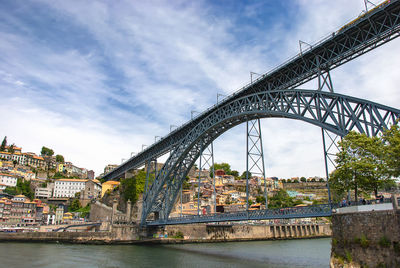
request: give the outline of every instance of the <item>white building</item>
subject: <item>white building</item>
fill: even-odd
[[[6,174],[0,173],[0,183],[1,183],[7,186],[11,187],[15,187],[17,183],[17,178],[12,176],[8,174]]]
[[[50,198],[52,197],[53,189],[49,187],[37,187],[35,190],[35,198]]]
[[[85,189],[85,185],[87,180],[79,179],[60,179],[55,181],[55,184],[53,197],[57,198],[58,197],[74,197],[76,193],[81,191]]]

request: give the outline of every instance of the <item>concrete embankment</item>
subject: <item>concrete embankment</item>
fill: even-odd
[[[70,243],[93,244],[130,244],[149,243],[154,244],[177,243],[223,242],[232,241],[245,241],[258,240],[281,239],[312,238],[331,236],[330,226],[326,224],[283,225],[217,225],[195,224],[193,225],[181,225],[171,226],[149,229],[141,229],[136,226],[128,225],[117,225],[113,226],[111,231],[91,232],[44,232],[10,233],[0,233],[0,242],[5,241],[38,242],[51,242]]]
[[[204,240],[208,242],[225,241],[242,241],[257,240],[280,239],[312,238],[317,237],[329,237],[331,233],[330,225],[326,224],[309,224],[287,225],[248,225],[244,224],[232,225],[216,225],[195,224],[191,225],[179,225],[167,226],[157,231],[156,234],[167,234],[170,238],[181,234],[187,242],[192,241]]]

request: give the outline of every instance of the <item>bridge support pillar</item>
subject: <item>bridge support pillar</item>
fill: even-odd
[[[250,176],[257,175],[261,176],[264,180],[264,189],[265,207],[268,208],[267,184],[266,182],[264,157],[262,141],[261,128],[260,119],[253,120],[247,121],[246,129],[247,133],[246,154],[246,209],[249,210],[249,180]]]
[[[129,199],[127,202],[126,216],[126,220],[129,224],[131,221],[131,202]]]

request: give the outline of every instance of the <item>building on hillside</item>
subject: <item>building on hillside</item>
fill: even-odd
[[[64,207],[60,206],[58,207],[57,208],[55,214],[55,223],[58,224],[63,223],[64,209]]]
[[[100,197],[101,195],[102,190],[102,186],[100,182],[96,179],[92,180],[87,180],[85,184],[85,188],[81,191],[81,193],[80,197],[82,206],[86,206],[92,199],[96,199]]]
[[[104,195],[108,190],[113,191],[113,189],[119,186],[120,184],[120,182],[116,181],[107,181],[102,184],[101,197],[105,196]]]
[[[79,179],[60,179],[55,181],[55,184],[53,196],[54,197],[58,198],[59,197],[68,197],[66,198],[74,197],[76,193],[77,193],[85,189],[85,185],[87,180]]]
[[[8,174],[0,173],[0,183],[1,183],[7,186],[11,187],[15,187],[17,183],[17,178],[14,176]]]
[[[95,172],[93,170],[89,170],[88,172],[87,170],[87,178],[91,180],[93,180],[95,177]]]
[[[112,164],[108,164],[104,169],[104,174],[106,174],[114,169],[118,167],[118,165]]]
[[[46,164],[43,157],[37,156],[35,153],[29,152],[25,153],[23,153],[23,154],[25,158],[23,165],[25,165],[37,168],[43,168],[43,170],[46,166]]]
[[[53,193],[53,189],[50,187],[37,187],[35,190],[35,198],[42,199],[46,199],[51,198]]]
[[[225,171],[222,169],[217,169],[219,170],[215,170],[215,176],[220,176],[221,177],[225,175]]]

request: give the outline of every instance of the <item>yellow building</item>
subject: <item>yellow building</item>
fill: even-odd
[[[62,173],[64,169],[64,165],[60,163],[61,164],[58,164],[57,170],[58,172]]]
[[[113,191],[112,190],[121,184],[119,183],[121,182],[115,181],[107,181],[102,184],[102,190],[101,197],[103,197],[107,190]]]

